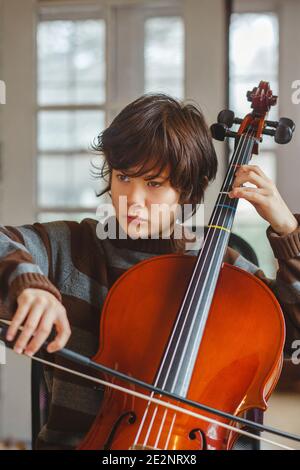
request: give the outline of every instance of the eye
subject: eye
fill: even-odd
[[[126,180],[126,178],[130,178],[126,175],[122,174],[118,174],[116,175],[119,180],[119,181],[126,182],[129,180]]]
[[[159,187],[163,184],[162,183],[154,181],[150,181],[148,184],[152,187],[158,188]]]

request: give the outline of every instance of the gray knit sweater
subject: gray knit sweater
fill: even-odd
[[[62,221],[13,227],[9,226],[0,226],[0,294],[1,306],[0,317],[11,318],[16,309],[16,299],[23,289],[28,287],[44,289],[54,294],[65,305],[72,332],[67,347],[91,358],[98,350],[100,312],[109,289],[119,276],[138,262],[154,256],[179,251],[173,239],[112,239],[100,240],[96,235],[97,220],[85,219],[81,222]],[[65,372],[46,367],[45,374],[51,398],[49,420],[40,433],[36,445],[37,449],[73,449],[79,444],[91,426],[99,408],[103,394],[93,383]],[[284,236],[278,236],[269,225],[266,234],[279,264],[276,279],[268,279],[261,269],[248,261],[233,249],[228,247],[223,261],[239,267],[258,277],[273,290],[283,309],[287,328],[286,353],[291,354],[292,340],[300,338],[300,226],[291,234]],[[68,365],[56,356],[43,353],[48,359]],[[300,215],[295,213],[296,218],[300,223]],[[197,253],[189,251],[189,256]]]

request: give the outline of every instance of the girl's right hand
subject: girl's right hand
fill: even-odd
[[[53,325],[57,333],[55,339],[48,344],[47,349],[48,353],[52,353],[57,351],[65,346],[71,334],[71,331],[65,308],[57,298],[49,292],[41,289],[25,288],[17,298],[18,307],[9,327],[6,337],[8,341],[13,341],[20,326],[23,325],[22,331],[19,336],[14,346],[14,351],[20,354],[24,354],[31,356],[36,353],[51,333]]]

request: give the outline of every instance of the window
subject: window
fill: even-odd
[[[230,68],[229,79],[230,107],[237,117],[243,117],[250,110],[249,103],[246,98],[246,92],[256,86],[261,80],[268,81],[274,94],[278,94],[278,19],[276,13],[236,13],[231,16],[229,58]],[[272,251],[267,239],[261,235],[269,224],[262,219],[251,204],[244,200],[240,200],[234,225],[233,230],[249,242],[256,252],[261,266],[269,276],[273,276],[276,268]],[[264,140],[260,147],[259,155],[252,157],[250,164],[256,164],[276,183],[276,145],[272,137],[264,136]],[[278,119],[278,106],[270,108],[269,119],[274,120]]]
[[[155,18],[148,18],[145,22],[145,92],[163,92],[175,97],[182,99],[184,96],[184,27],[182,18],[178,17],[157,17]]]
[[[37,217],[40,222],[67,218],[78,220],[88,216],[95,218],[97,206],[102,202],[96,195],[102,185],[91,176],[91,162],[100,160],[89,149],[92,142],[126,104],[145,92],[164,92],[179,98],[184,98],[184,31],[182,15],[175,2],[170,2],[170,8],[166,5],[129,5],[125,3],[119,6],[111,5],[98,9],[95,5],[88,7],[83,4],[43,6],[40,10],[37,37],[37,75],[38,79],[37,108]]]

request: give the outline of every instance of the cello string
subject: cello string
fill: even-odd
[[[157,414],[158,408],[158,406],[156,406],[154,411],[152,415],[152,417],[150,423],[148,427],[147,433],[146,433],[144,441],[143,446],[146,446],[154,421]]]
[[[156,441],[155,442],[154,447],[157,448],[161,434],[164,423],[168,412],[168,409],[165,409],[163,419],[162,419],[158,434],[157,435]]]
[[[240,156],[239,152],[241,153],[244,142],[245,140],[245,147],[248,149],[245,152],[246,156],[251,145],[249,145],[249,149],[247,148],[249,143],[251,144],[251,141],[246,139],[250,133],[249,129],[242,143],[242,137],[239,142],[231,163],[231,167],[233,167],[233,161],[238,161]],[[188,319],[189,315],[188,313],[185,318],[174,350],[164,382],[162,387],[164,387],[169,376],[170,372],[183,330],[185,324]],[[134,442],[135,446],[141,432],[147,415],[150,407],[150,403],[145,412],[142,421]],[[179,321],[183,313],[183,308],[181,308],[176,321],[169,344],[170,345],[172,339],[175,333],[176,328]],[[160,377],[161,371],[165,362],[167,354],[169,347],[168,347],[158,373],[158,376],[155,382],[155,385]],[[213,240],[211,240],[208,248],[207,253],[200,271],[198,282],[196,282],[196,288],[206,260],[208,255],[208,251]],[[223,188],[228,183],[228,179],[231,179],[230,172],[231,168],[230,167],[227,175],[223,184]],[[218,204],[218,199],[211,219],[212,221],[217,210]],[[200,260],[200,256],[194,269],[194,275]],[[194,297],[193,295],[187,310],[188,312]],[[221,238],[220,232],[218,235],[217,241]],[[228,210],[227,208],[225,216],[227,215]],[[193,280],[193,275],[190,283],[191,284]],[[181,306],[183,306],[185,299],[184,299]],[[151,428],[153,424],[153,421],[151,421]],[[194,296],[196,289],[195,287],[194,289]],[[212,230],[214,231],[217,229],[213,228]],[[207,241],[208,235],[207,233],[206,239]],[[149,436],[149,429],[147,434]],[[204,243],[202,249],[202,251],[205,243]],[[211,261],[212,263],[214,256]],[[188,287],[187,293],[189,289]],[[234,200],[233,203],[234,206]]]
[[[166,442],[164,449],[165,450],[167,450],[171,436],[172,431],[175,423],[175,418],[176,420],[177,413],[175,413],[173,417],[171,425],[169,431]]]

